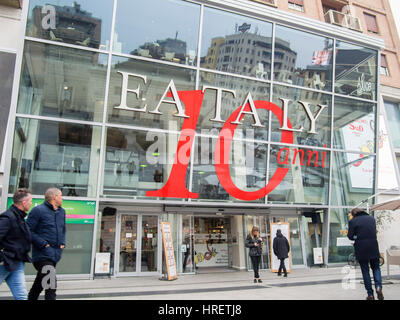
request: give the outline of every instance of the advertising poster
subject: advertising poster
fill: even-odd
[[[287,239],[289,243],[289,246],[291,246],[290,237],[290,230],[289,223],[281,222],[277,223],[271,223],[270,226],[271,234],[270,239],[271,239],[270,243],[270,247],[271,253],[270,252],[271,260],[271,272],[278,272],[279,267],[280,265],[280,261],[274,253],[273,248],[273,240],[276,236],[276,233],[278,229],[280,229],[282,233]],[[285,266],[289,274],[291,271],[291,250],[289,253],[289,258],[285,259]]]
[[[162,222],[161,224],[161,228],[163,241],[163,245],[165,258],[168,280],[172,280],[177,279],[177,272],[175,259],[174,252],[173,242],[172,237],[171,226],[170,222]]]
[[[95,266],[95,274],[109,274],[110,272],[110,263],[111,253],[109,252],[104,252],[100,253],[98,252],[96,253]]]
[[[95,201],[66,200],[63,200],[62,208],[64,208],[66,215],[66,224],[94,224],[96,204]],[[32,205],[31,209],[34,207],[43,203],[45,199],[32,198]],[[8,198],[7,203],[7,209],[12,205],[12,198]]]

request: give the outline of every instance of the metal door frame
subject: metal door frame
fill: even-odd
[[[161,214],[153,213],[122,212],[117,212],[116,223],[115,244],[114,267],[114,276],[118,277],[133,276],[148,276],[161,275],[162,271],[162,245],[161,222]],[[121,221],[121,215],[126,215],[137,216],[137,224],[136,265],[136,272],[119,272],[120,252]],[[141,272],[142,239],[142,226],[143,216],[154,216],[158,217],[157,228],[158,228],[157,237],[157,271],[145,272]]]

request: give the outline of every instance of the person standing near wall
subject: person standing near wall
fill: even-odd
[[[62,191],[56,188],[49,188],[45,193],[45,202],[42,204],[33,208],[29,215],[27,222],[32,234],[33,250],[32,255],[33,264],[37,272],[36,277],[28,296],[28,300],[37,300],[42,290],[45,289],[45,300],[56,300],[56,275],[55,271],[56,265],[61,258],[63,249],[65,248],[65,236],[66,232],[65,221],[65,210],[61,207],[62,203]],[[42,280],[46,277],[50,280],[50,283]],[[47,282],[43,289],[42,282]]]
[[[10,289],[15,300],[27,300],[27,293],[24,270],[24,262],[31,262],[29,255],[31,248],[31,234],[29,228],[25,222],[25,218],[32,204],[32,197],[29,189],[18,189],[13,196],[13,203],[8,210],[0,215],[0,284],[5,280]]]
[[[347,237],[351,240],[355,240],[354,245],[356,259],[358,260],[361,269],[364,282],[364,285],[368,295],[366,300],[375,300],[370,276],[369,267],[372,269],[377,296],[379,300],[385,300],[382,291],[382,280],[379,262],[380,256],[376,233],[376,223],[374,218],[364,211],[358,208],[356,208],[351,211],[352,218],[349,222],[348,233]]]
[[[280,229],[278,229],[276,235],[276,236],[273,241],[273,249],[274,253],[280,261],[280,265],[278,271],[278,276],[282,276],[281,275],[282,270],[284,273],[284,277],[287,277],[287,271],[285,265],[285,259],[288,258],[288,254],[290,250],[290,248],[289,243],[287,239],[282,233]]]
[[[259,237],[259,230],[257,226],[253,226],[253,227],[250,233],[247,237],[245,242],[245,246],[250,249],[249,254],[252,264],[254,272],[254,283],[262,283],[262,280],[260,279],[259,272],[259,267],[261,259],[262,253],[262,249],[263,241],[261,237]]]

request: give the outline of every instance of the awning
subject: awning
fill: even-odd
[[[379,203],[376,204],[370,207],[371,212],[372,211],[377,210],[395,210],[400,209],[400,197],[399,197]]]

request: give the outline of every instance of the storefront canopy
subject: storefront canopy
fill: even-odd
[[[378,210],[395,210],[400,209],[400,197],[396,197],[396,198],[389,200],[373,205],[370,209],[371,211]]]

